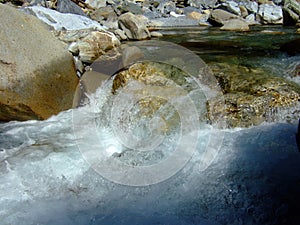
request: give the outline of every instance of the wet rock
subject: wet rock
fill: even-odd
[[[86,0],[85,3],[92,7],[92,8],[97,9],[102,8],[100,7],[105,7],[107,2],[106,0]]]
[[[69,49],[74,55],[78,55],[80,60],[83,62],[87,63],[91,63],[107,51],[111,49],[120,45],[120,43],[118,39],[117,39],[115,35],[109,32],[99,31],[93,31],[90,33],[85,37],[81,40],[70,45]]]
[[[78,15],[86,16],[82,9],[80,7],[70,0],[58,0],[57,2],[57,6],[56,10],[59,12],[64,13],[79,14]]]
[[[229,31],[249,31],[250,29],[247,22],[243,21],[239,19],[232,19],[230,20],[229,20],[223,23],[225,24],[220,28],[220,30]]]
[[[99,24],[99,23],[88,18],[87,17],[73,14],[66,14],[58,12],[57,11],[46,8],[39,6],[32,6],[30,7],[26,7],[22,9],[22,11],[28,14],[36,16],[36,17],[42,21],[47,24],[55,30],[78,30],[91,28],[96,29],[102,30],[105,28]]]
[[[291,121],[298,120],[296,113],[299,107],[300,93],[300,86],[281,77],[270,77],[265,71],[258,69],[255,70],[250,68],[230,65],[220,64],[213,67],[213,71],[219,82],[224,94],[223,97],[225,100],[225,111],[216,103],[220,100],[217,97],[208,104],[215,107],[210,107],[209,117],[222,114],[224,118],[226,118],[228,127],[246,127],[259,124],[266,121],[268,122],[279,121]]]
[[[188,4],[193,7],[200,8],[202,9],[203,8],[205,9],[212,8],[216,5],[217,1],[218,0],[188,0]]]
[[[283,11],[283,21],[284,25],[294,25],[299,21],[300,9],[300,3],[295,0],[286,0],[284,4]]]
[[[283,15],[281,7],[279,6],[268,4],[263,4],[259,6],[258,15],[258,16],[263,24],[282,24],[283,22]]]
[[[218,9],[214,10],[213,10],[208,20],[211,24],[216,26],[220,26],[224,25],[225,22],[231,19],[236,19],[240,18],[236,15],[228,12],[224,10]]]
[[[140,16],[135,15],[129,12],[128,13],[122,14],[119,18],[119,25],[129,39],[138,40],[146,39],[151,37],[150,33],[147,28],[146,25],[147,18],[144,17],[140,15]]]
[[[72,101],[74,92],[78,82],[72,56],[65,48],[65,46],[52,35],[47,26],[36,18],[25,14],[9,6],[0,4],[0,40],[0,80],[0,119],[5,121],[12,120],[44,119],[72,107]],[[18,29],[12,29],[13,26]]]

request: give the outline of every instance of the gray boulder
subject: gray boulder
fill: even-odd
[[[259,6],[258,15],[258,16],[263,24],[282,24],[283,22],[283,15],[281,7],[279,6],[274,5],[270,4],[262,4]]]
[[[146,26],[146,18],[140,15],[140,16],[132,14],[133,13],[127,12],[129,13],[122,14],[119,18],[119,25],[120,27],[125,33],[128,38],[134,40],[139,40],[146,39],[151,37],[150,33]]]
[[[22,9],[22,11],[28,14],[35,16],[42,21],[47,24],[51,27],[56,30],[78,30],[91,28],[95,29],[102,30],[105,28],[99,24],[99,23],[88,18],[84,16],[74,14],[64,13],[57,12],[57,11],[46,8],[39,6],[33,6],[31,7],[26,7]]]
[[[25,14],[12,7],[6,5],[0,4],[0,75],[1,79],[0,86],[0,119],[5,121],[14,120],[45,119],[64,110],[66,110],[72,107],[73,96],[78,82],[72,56],[65,48],[65,45],[54,37],[49,30],[47,26],[36,18]]]
[[[78,15],[86,16],[82,9],[80,7],[70,0],[58,0],[57,2],[57,6],[56,10],[59,12],[64,13],[79,14]]]
[[[92,7],[92,8],[97,9],[102,8],[100,7],[105,7],[107,2],[106,0],[86,0],[85,3]]]

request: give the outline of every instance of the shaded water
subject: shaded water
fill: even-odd
[[[80,135],[90,134],[90,122],[100,117],[91,106],[76,109],[63,112],[45,121],[12,122],[0,124],[0,218],[2,224],[45,224],[49,225],[66,224],[136,225],[141,224],[176,224],[180,225],[199,224],[300,224],[300,157],[295,141],[296,123],[265,123],[255,127],[228,129],[223,130],[224,138],[219,153],[213,162],[205,171],[201,171],[201,155],[196,152],[186,166],[174,176],[158,184],[141,187],[134,187],[115,184],[96,173],[84,159],[76,144],[81,141],[89,145],[96,144],[73,134],[73,117],[77,118],[81,125]],[[289,57],[278,50],[277,44],[285,40],[282,35],[274,45],[272,36],[264,43],[253,41],[254,37],[261,38],[261,33],[225,33],[214,30],[197,31],[193,30],[187,35],[177,30],[175,35],[167,36],[163,39],[178,42],[185,42],[204,40],[218,43],[222,40],[235,40],[237,47],[221,47],[224,45],[210,45],[207,49],[191,47],[210,65],[217,63],[225,63],[230,66],[235,65],[246,65],[246,67],[262,67],[271,75],[284,76],[280,71],[285,71],[285,76],[289,76],[286,62],[297,63],[297,57]],[[201,126],[200,135],[204,143],[208,138],[207,133],[212,131],[212,136],[216,136],[221,132],[208,126]],[[286,29],[286,39],[292,38],[292,29]],[[116,142],[113,136],[109,141]],[[250,43],[256,46],[249,47]],[[170,33],[175,31],[164,31]]]

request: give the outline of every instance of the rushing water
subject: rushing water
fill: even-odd
[[[296,123],[265,123],[255,127],[228,129],[222,130],[223,142],[215,159],[205,171],[201,169],[203,159],[199,147],[212,136],[220,136],[220,131],[202,123],[199,133],[199,145],[197,150],[185,167],[173,176],[157,184],[138,187],[117,184],[102,177],[86,162],[77,144],[82,143],[92,147],[95,143],[88,136],[95,131],[90,125],[95,124],[97,135],[106,140],[106,144],[115,146],[118,141],[98,123],[99,112],[95,112],[94,106],[88,105],[83,107],[63,112],[44,121],[9,122],[0,124],[0,214],[1,224],[99,224],[103,225],[124,224],[179,224],[299,224],[300,218],[300,156],[295,141]],[[247,45],[248,51],[243,47],[229,54],[230,47],[222,50],[213,46],[210,50],[195,49],[210,66],[216,61],[230,63],[249,63],[253,66],[262,66],[278,75],[284,70],[284,77],[289,75],[287,62],[297,63],[298,57],[289,57],[279,52],[277,47],[270,50],[268,40],[265,44],[250,39],[259,46],[249,56],[241,53],[249,51],[249,37],[261,38],[262,33],[236,34],[232,37],[229,32],[220,34],[216,31],[192,31],[187,34],[166,36],[166,39],[178,42],[204,41],[234,39],[238,35],[240,43]],[[81,130],[73,133],[74,117],[79,121]],[[97,95],[91,95],[91,100],[101,105],[104,99],[97,99]],[[253,54],[262,48],[263,53]],[[178,138],[175,134],[170,140]],[[265,52],[271,51],[270,56]],[[285,32],[291,32],[288,28]],[[271,62],[273,66],[267,66]]]

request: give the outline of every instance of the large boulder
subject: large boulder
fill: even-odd
[[[78,30],[91,28],[92,29],[102,30],[105,28],[96,21],[94,21],[85,16],[67,13],[63,13],[40,6],[30,6],[32,7],[28,7],[22,8],[22,11],[28,14],[35,16],[45,23],[49,25],[51,27],[56,30]]]
[[[44,119],[72,107],[73,96],[78,82],[74,66],[72,55],[65,49],[65,45],[56,39],[42,22],[32,16],[27,15],[7,5],[0,4],[0,75],[1,79],[0,84],[0,120],[4,121],[15,120],[40,119]]]

